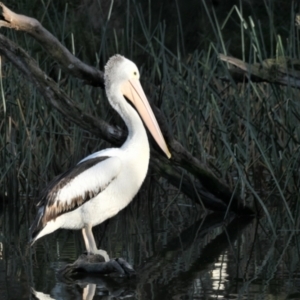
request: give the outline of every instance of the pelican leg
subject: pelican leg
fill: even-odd
[[[102,256],[106,262],[110,260],[109,256],[105,250],[97,249],[94,237],[92,231],[92,227],[88,226],[89,227],[85,227],[82,229],[82,233],[84,240],[85,244],[88,254],[98,254]]]

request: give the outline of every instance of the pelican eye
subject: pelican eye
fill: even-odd
[[[137,74],[137,72],[135,70],[133,74],[136,76]]]

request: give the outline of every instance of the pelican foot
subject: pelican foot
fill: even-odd
[[[99,255],[103,257],[105,262],[111,261],[110,260],[109,256],[106,251],[101,249],[96,249],[98,250],[94,251],[91,253],[89,254]]]

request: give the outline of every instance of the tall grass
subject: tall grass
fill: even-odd
[[[224,39],[227,23],[233,16],[239,18],[234,31],[240,34],[241,45],[240,56],[249,63],[260,62],[269,57],[287,56],[291,58],[299,58],[299,40],[293,23],[286,25],[287,36],[280,36],[273,21],[271,7],[266,7],[270,20],[269,34],[271,47],[266,46],[267,41],[258,20],[250,16],[243,16],[242,1],[223,20],[218,19],[217,14],[203,2],[203,7],[213,35],[206,48],[187,53],[184,43],[184,23],[172,31],[176,46],[173,50],[166,46],[166,39],[170,32],[164,21],[154,24],[144,12],[142,6],[134,1],[126,1],[123,28],[111,28],[110,17],[106,19],[100,33],[92,34],[91,30],[78,26],[78,16],[67,5],[58,11],[50,0],[49,5],[43,4],[41,18],[49,30],[80,58],[103,69],[103,65],[112,54],[119,52],[137,61],[142,71],[142,83],[151,99],[162,109],[176,138],[220,178],[228,183],[232,190],[238,191],[247,205],[254,207],[266,217],[266,222],[274,236],[278,228],[297,229],[299,225],[299,207],[296,195],[299,190],[299,140],[300,136],[299,91],[289,86],[285,87],[248,81],[236,83],[232,78],[227,65],[218,60],[218,53],[231,54],[230,44]],[[1,170],[0,191],[4,200],[1,206],[16,217],[7,219],[15,229],[17,236],[20,223],[25,220],[28,225],[32,217],[33,203],[42,188],[56,175],[65,170],[86,155],[109,145],[67,121],[44,101],[34,88],[6,61],[2,61],[0,118],[1,159],[3,163]],[[30,52],[38,61],[41,67],[57,80],[60,86],[85,110],[118,126],[124,126],[117,115],[110,109],[102,91],[82,84],[61,71],[31,38],[22,34],[6,31],[12,39]],[[152,177],[146,181],[140,201],[128,209],[139,210],[152,216],[149,207],[157,207],[162,201],[165,205],[163,210],[166,215],[176,207],[179,214],[187,212],[185,204],[192,208],[194,204],[177,190],[165,183]],[[278,222],[278,210],[287,222]],[[88,47],[84,47],[83,42],[88,41]],[[291,9],[291,20],[295,10]],[[135,226],[134,218],[130,226]]]

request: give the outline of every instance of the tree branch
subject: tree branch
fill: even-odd
[[[33,83],[48,102],[72,122],[85,129],[97,135],[114,144],[120,144],[126,139],[126,134],[102,120],[100,120],[82,111],[72,99],[58,87],[58,85],[39,68],[35,60],[33,59],[21,48],[1,34],[0,35],[0,54],[3,55],[13,63],[25,76],[29,80]]]
[[[300,61],[296,59],[291,59],[283,57],[276,59],[267,59],[260,63],[250,64],[246,63],[239,59],[232,57],[227,56],[223,54],[219,54],[220,60],[224,61],[238,68],[231,68],[230,71],[234,79],[238,81],[244,81],[244,76],[251,78],[252,81],[259,82],[265,82],[278,84],[287,86],[288,85],[300,89]]]
[[[13,12],[0,2],[0,6],[2,9],[2,14],[3,20],[0,20],[0,27],[5,27],[25,32],[29,34],[40,43],[47,53],[55,60],[59,63],[66,72],[75,77],[81,79],[88,84],[94,86],[99,86],[104,88],[104,74],[99,70],[84,63],[70,53],[70,51],[63,46],[51,33],[42,26],[38,20],[23,15],[17,14]]]

